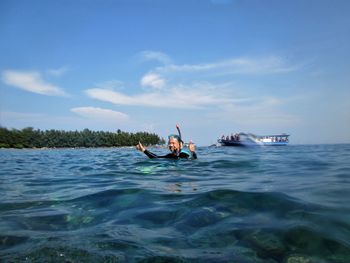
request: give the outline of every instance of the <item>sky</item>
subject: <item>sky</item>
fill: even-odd
[[[350,1],[344,0],[265,0],[181,0],[177,1],[159,0],[76,0],[72,1],[22,0],[1,0],[0,5],[0,126],[10,128],[33,127],[37,129],[80,130],[85,129],[111,131],[121,130],[131,132],[144,131],[156,133],[165,138],[170,134],[176,133],[175,125],[179,122],[185,142],[191,140],[200,145],[214,144],[219,136],[239,132],[249,132],[259,135],[286,133],[291,135],[290,143],[298,144],[350,143]]]

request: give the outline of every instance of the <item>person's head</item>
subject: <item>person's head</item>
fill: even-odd
[[[176,152],[181,150],[182,148],[182,141],[179,136],[175,135],[170,135],[168,138],[168,147],[171,152]]]

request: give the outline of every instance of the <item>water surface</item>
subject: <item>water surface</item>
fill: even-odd
[[[199,160],[151,160],[133,149],[72,149],[50,150],[0,150],[0,261],[9,262],[289,262],[350,262],[350,145],[328,145],[292,146],[284,147],[237,148],[231,147],[204,147],[198,149]],[[159,153],[167,150],[153,149]]]

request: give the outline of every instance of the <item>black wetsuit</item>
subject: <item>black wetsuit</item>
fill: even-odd
[[[148,157],[152,159],[153,158],[159,158],[176,159],[187,159],[191,158],[191,156],[187,155],[189,154],[185,152],[180,152],[178,155],[174,153],[169,153],[166,155],[159,156],[147,150],[144,151],[144,152]],[[192,153],[192,160],[193,159],[197,159],[197,156],[195,152]]]

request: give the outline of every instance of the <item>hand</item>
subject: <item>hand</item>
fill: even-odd
[[[179,124],[176,124],[176,128],[179,129],[180,129]]]
[[[146,150],[144,146],[139,142],[136,146],[136,149],[142,152],[144,152]]]
[[[189,144],[188,145],[189,150],[193,153],[194,151],[195,153],[195,144],[190,140]]]

